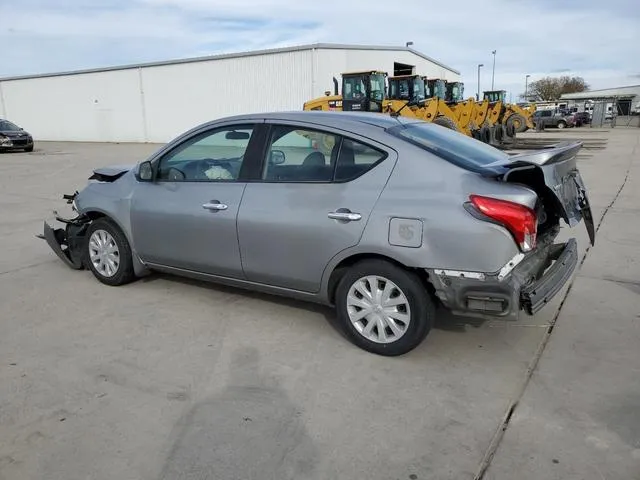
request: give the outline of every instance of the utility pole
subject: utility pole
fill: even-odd
[[[484,66],[483,64],[478,64],[477,69],[478,67],[478,82],[477,89],[476,100],[479,101],[480,85],[480,68]]]
[[[491,90],[494,90],[494,85],[495,67],[495,61],[497,49],[492,51],[493,57],[493,62],[492,77]]]
[[[528,73],[525,77],[525,96],[524,100],[527,101],[528,97],[528,79],[530,76]]]

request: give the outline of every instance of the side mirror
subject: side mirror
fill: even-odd
[[[141,163],[139,167],[137,176],[139,181],[149,182],[153,180],[153,169],[150,161],[146,161]]]
[[[283,151],[279,150],[272,150],[270,154],[270,156],[269,163],[273,165],[279,165],[285,163],[286,159],[285,153]]]

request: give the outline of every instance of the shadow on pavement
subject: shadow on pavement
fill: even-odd
[[[276,378],[261,370],[260,356],[257,349],[242,347],[232,353],[227,384],[221,393],[197,403],[180,419],[173,429],[173,443],[160,475],[160,480],[213,479],[299,479],[312,478],[319,452],[306,430],[302,410],[292,402]]]

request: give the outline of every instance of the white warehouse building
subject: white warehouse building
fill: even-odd
[[[97,69],[5,78],[0,79],[0,115],[28,130],[36,140],[115,142],[166,142],[197,124],[228,115],[270,111],[301,110],[304,102],[333,89],[333,76],[339,80],[342,72],[366,70],[382,70],[392,75],[412,73],[459,82],[460,72],[408,47],[314,44],[302,46]]]

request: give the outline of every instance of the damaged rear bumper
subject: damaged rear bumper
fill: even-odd
[[[525,255],[519,254],[499,272],[494,274],[431,269],[427,271],[436,290],[436,294],[443,304],[455,314],[483,318],[501,317],[510,320],[516,320],[521,309],[530,315],[537,313],[557,294],[571,277],[578,263],[577,241],[572,238],[565,243],[553,244],[552,240],[545,245],[540,245],[535,252]]]

